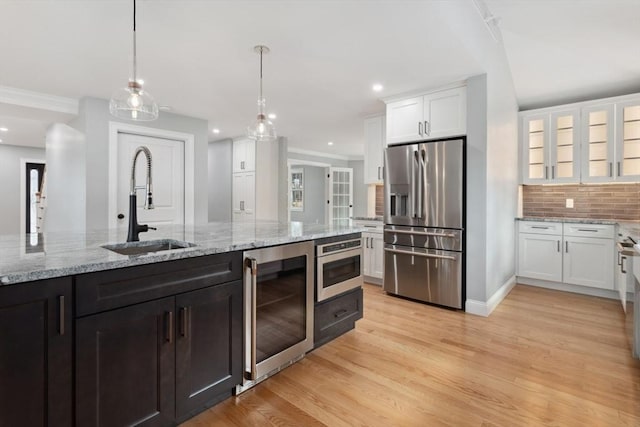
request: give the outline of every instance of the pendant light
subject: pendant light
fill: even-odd
[[[269,53],[270,49],[266,46],[262,45],[254,46],[254,51],[260,55],[260,89],[258,103],[258,113],[256,122],[249,126],[248,127],[248,138],[258,141],[268,141],[277,138],[275,127],[265,114],[266,101],[263,97],[262,90],[263,85],[262,84],[262,64],[263,54]]]
[[[109,108],[112,115],[118,118],[139,121],[151,121],[158,118],[159,111],[158,106],[154,99],[147,91],[143,90],[142,82],[137,79],[137,63],[136,40],[136,0],[133,0],[133,71],[132,76],[129,81],[127,87],[121,88],[116,91],[111,98]]]

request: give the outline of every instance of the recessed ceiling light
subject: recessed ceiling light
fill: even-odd
[[[4,127],[0,127],[0,131],[3,132],[7,132],[8,130],[8,128]]]
[[[372,86],[373,91],[378,92],[382,91],[384,88],[382,84],[377,83]]]
[[[268,113],[268,118],[272,120],[277,118],[277,115],[274,113],[270,113],[269,115]]]
[[[2,143],[2,139],[0,139],[0,143]]]
[[[330,146],[334,145],[335,144],[331,141],[329,141],[328,144]]]
[[[220,132],[220,130],[216,128],[212,129],[212,132],[215,134],[219,134]]]

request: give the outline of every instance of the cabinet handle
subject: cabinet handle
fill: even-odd
[[[170,311],[165,313],[165,339],[168,343],[172,343],[173,331],[173,313],[174,312]]]
[[[609,164],[609,177],[612,177],[613,175],[613,171],[612,173],[613,165],[611,161]]]
[[[555,167],[553,164],[551,167],[551,179],[555,179]]]
[[[378,166],[378,180],[382,179],[380,177],[380,172],[381,168],[382,167]]]
[[[565,251],[566,253],[570,252],[568,250],[568,241],[565,241]]]
[[[366,248],[369,248],[369,243],[368,245],[369,239],[369,237],[364,238],[367,240],[365,240],[366,246]]]
[[[245,168],[245,163],[246,162],[242,161],[240,163],[240,167],[243,171]]]
[[[258,272],[257,269],[258,264],[256,258],[247,258],[249,268],[251,277],[250,284],[249,283],[250,289],[248,293],[250,300],[249,308],[251,315],[250,324],[245,327],[250,329],[250,379],[257,379],[257,370],[256,366],[257,358],[257,347],[256,322],[257,286],[258,286],[257,277]],[[245,330],[245,334],[249,331]]]
[[[621,273],[625,274],[628,272],[625,270],[624,261],[627,259],[626,256],[622,256],[621,259],[621,263],[620,267],[621,269]]]
[[[617,265],[620,266],[621,266],[621,253],[619,249],[617,252],[618,258]]]
[[[345,309],[342,309],[334,313],[334,317],[337,318],[339,318],[343,316],[349,312]]]
[[[430,127],[430,122],[425,120],[424,124],[426,136],[430,136],[431,126]]]
[[[187,337],[188,325],[189,311],[189,307],[181,307],[180,310],[181,319],[180,330],[180,334],[181,336],[186,338]]]
[[[549,229],[549,227],[547,226],[531,226],[532,229]]]
[[[617,163],[617,176],[620,177],[621,175],[621,163],[619,160]]]
[[[373,249],[374,249],[373,240],[373,238],[371,238],[370,243],[370,248]]]
[[[61,336],[65,334],[65,297],[61,295],[62,296],[58,296],[58,325],[59,335],[62,335]]]
[[[548,166],[545,166],[545,179],[548,179]]]
[[[423,135],[422,128],[422,124],[420,121],[418,124],[418,132],[421,137]]]
[[[244,211],[244,201],[240,201],[240,210],[243,211]]]
[[[598,232],[598,229],[586,229],[580,228],[578,229],[577,230],[577,231],[584,232]]]
[[[560,252],[561,251],[560,246],[560,240],[558,240],[557,243],[557,252]]]

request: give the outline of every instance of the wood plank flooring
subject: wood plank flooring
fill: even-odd
[[[238,397],[232,397],[183,424],[189,427],[214,426],[393,426],[640,426],[640,361],[631,358],[630,335],[624,331],[632,325],[625,318],[617,301],[518,285],[488,319],[421,304],[386,295],[379,286],[365,285],[364,316],[355,329],[307,355],[304,359]]]

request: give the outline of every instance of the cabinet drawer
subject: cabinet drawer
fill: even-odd
[[[562,223],[549,222],[539,221],[519,221],[519,227],[518,229],[520,233],[544,234],[553,235],[562,235]]]
[[[564,223],[564,236],[583,237],[592,237],[614,239],[614,225],[598,224],[576,224]]]
[[[314,321],[314,338],[315,348],[354,328],[356,320],[361,319],[363,315],[362,301],[363,295],[362,287],[323,302],[319,303],[315,306]]]
[[[369,232],[376,233],[374,232],[382,233],[384,227],[382,221],[361,220],[357,220],[353,222],[355,226],[363,227],[367,229],[366,231]]]
[[[235,280],[240,280],[242,276],[242,252],[237,252],[227,253],[169,261],[86,274],[76,276],[76,313],[78,317],[177,294]]]

